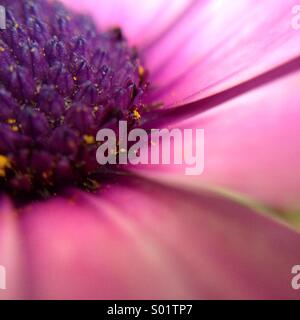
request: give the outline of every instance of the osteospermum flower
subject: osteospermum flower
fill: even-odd
[[[300,62],[299,57],[299,34],[290,27],[291,9],[296,1],[266,0],[260,3],[246,0],[230,4],[225,1],[145,1],[128,1],[64,0],[65,5],[44,1],[0,1],[7,8],[7,30],[0,30],[0,176],[2,192],[0,220],[0,265],[6,266],[8,290],[0,292],[1,298],[277,298],[299,297],[298,293],[291,287],[291,268],[300,262],[299,210],[297,162],[300,151],[297,133],[299,112],[297,106]],[[161,126],[205,129],[205,172],[199,177],[184,177],[176,166],[153,166],[105,169],[96,164],[94,136],[99,129],[108,127],[117,130],[116,122],[126,119],[131,126]]]

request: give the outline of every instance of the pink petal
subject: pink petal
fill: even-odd
[[[161,170],[167,174],[178,175],[180,184],[185,183],[196,185],[206,184],[227,188],[247,195],[265,203],[279,210],[299,211],[300,176],[298,172],[300,152],[299,129],[300,110],[298,104],[300,97],[299,92],[300,72],[287,77],[240,96],[206,113],[179,123],[172,124],[172,127],[192,129],[205,129],[205,164],[204,173],[199,176],[184,176],[184,167],[169,165],[160,167],[147,165],[142,168],[152,176],[156,173],[161,176]],[[190,141],[185,147],[195,147],[195,141]],[[132,171],[136,171],[139,167],[133,167]]]
[[[153,93],[153,99],[158,99],[169,105],[193,101],[223,90],[264,72],[300,54],[299,44],[300,33],[292,28],[291,23],[293,17],[292,12],[292,7],[297,4],[297,0],[268,0],[262,1],[244,0],[233,3],[223,0],[217,1],[199,1],[197,7],[190,11],[166,36],[147,51],[146,59],[153,78],[152,81],[158,89]]]
[[[84,1],[80,0],[62,0],[63,3],[81,13],[87,13],[92,15],[97,23],[102,28],[109,28],[117,26],[124,28],[125,34],[132,44],[140,46],[149,42],[158,37],[163,30],[164,30],[185,11],[193,0],[174,0],[170,2],[159,0],[148,0],[144,1],[128,0],[112,0],[108,1],[100,0],[88,0]]]
[[[9,200],[2,197],[0,203],[0,265],[5,268],[6,278],[6,290],[0,290],[0,300],[7,299],[14,299],[16,298],[21,299],[25,297],[24,289],[23,264],[23,255],[20,238],[19,222],[16,210],[12,206]],[[1,277],[1,284],[3,279]]]
[[[23,249],[27,258],[27,270],[28,292],[31,298],[92,298],[112,299],[177,298],[296,298],[300,296],[291,287],[291,267],[300,261],[300,235],[244,207],[224,199],[208,194],[189,193],[144,181],[134,181],[103,189],[99,196],[76,193],[67,201],[55,200],[35,205],[22,213]]]

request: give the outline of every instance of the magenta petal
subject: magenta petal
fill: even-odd
[[[32,298],[103,298],[107,299],[178,298],[297,298],[298,294],[291,287],[291,267],[300,260],[300,235],[248,209],[224,199],[208,194],[188,193],[141,180],[105,189],[97,196],[76,193],[69,201],[55,200],[36,205],[23,212],[23,250],[26,254],[28,275],[26,279],[30,285],[30,293]]]
[[[152,81],[158,89],[153,91],[153,99],[158,99],[169,105],[193,101],[220,91],[246,80],[287,61],[300,53],[299,47],[300,33],[294,30],[291,25],[292,17],[291,8],[298,2],[294,0],[283,1],[279,0],[269,0],[261,1],[243,0],[233,4],[225,0],[199,2],[170,32],[146,52],[148,66],[152,74]]]
[[[0,203],[0,265],[5,268],[6,278],[6,290],[0,290],[0,300],[7,299],[21,299],[25,297],[25,282],[23,270],[23,256],[20,228],[17,210],[13,208],[13,207],[8,199],[2,196]]]
[[[108,1],[100,0],[63,0],[61,1],[70,7],[80,12],[91,14],[97,23],[102,28],[108,28],[117,26],[121,26],[131,43],[140,47],[150,42],[159,37],[162,32],[187,9],[193,0],[175,0],[171,1],[153,0],[140,1],[132,0],[112,0]]]
[[[299,129],[300,110],[298,104],[300,97],[299,92],[300,72],[294,74],[236,98],[208,112],[183,122],[172,124],[174,128],[205,129],[205,163],[203,175],[197,176],[184,176],[184,169],[177,166],[167,165],[161,167],[153,166],[146,166],[142,168],[152,174],[163,171],[167,174],[178,175],[180,181],[200,186],[202,184],[215,185],[248,195],[277,209],[292,211],[299,210],[300,177],[298,172],[300,152]],[[190,147],[194,142],[186,145],[186,148]],[[134,172],[137,167],[131,168]]]

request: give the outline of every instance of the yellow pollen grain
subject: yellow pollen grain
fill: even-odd
[[[145,74],[145,70],[143,66],[139,65],[138,70],[139,76],[141,77]]]
[[[77,77],[75,76],[73,76],[73,80],[76,81],[77,81]]]
[[[5,170],[8,168],[10,168],[10,162],[9,158],[3,155],[0,155],[0,177],[5,177],[6,173]]]
[[[18,132],[19,130],[18,126],[15,125],[11,127],[11,130],[14,132]]]
[[[10,124],[15,124],[16,123],[16,119],[12,118],[8,118],[10,119],[7,119],[7,123]]]
[[[136,120],[140,120],[141,118],[141,116],[139,112],[137,112],[139,111],[135,109],[133,112],[133,118]]]
[[[116,148],[114,148],[110,150],[110,155],[118,155],[118,152]]]
[[[95,138],[93,136],[89,135],[84,135],[83,140],[84,138],[85,143],[90,145],[95,143]]]
[[[0,47],[0,52],[4,52],[6,50],[2,47]]]

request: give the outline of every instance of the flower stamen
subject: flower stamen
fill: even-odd
[[[93,191],[98,184],[94,176],[102,173],[96,160],[97,143],[95,138],[97,131],[104,127],[117,130],[117,122],[126,120],[132,127],[140,124],[145,107],[143,99],[147,86],[145,69],[142,65],[135,48],[130,48],[120,28],[100,32],[90,18],[69,12],[62,4],[39,0],[5,0],[7,29],[0,31],[0,134],[2,138],[0,142],[0,184],[2,189],[14,195],[36,195],[55,194],[57,190],[67,186],[77,186]]]

